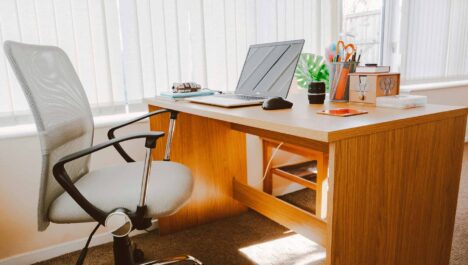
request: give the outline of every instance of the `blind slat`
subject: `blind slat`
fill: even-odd
[[[142,0],[140,1],[136,1],[137,13],[137,18],[139,38],[139,45],[141,61],[141,71],[143,86],[143,97],[153,97],[156,93],[156,88],[155,71],[152,34],[151,13],[149,0]]]
[[[11,96],[11,86],[10,77],[8,73],[8,69],[9,67],[5,57],[4,56],[0,56],[0,108],[0,112],[4,113],[13,111],[13,104]],[[0,41],[2,44],[5,39],[3,36],[3,25],[0,20]]]
[[[295,4],[294,6],[295,2],[293,1],[288,1],[290,0],[286,1],[285,15],[286,21],[286,39],[294,39],[295,37],[295,31],[294,27],[295,23]]]
[[[277,21],[276,12],[276,4],[271,4],[271,0],[257,0],[256,5],[256,10],[262,10],[257,12],[256,16],[257,36],[257,42],[261,43],[264,42],[272,42],[277,40],[277,26],[276,19]]]
[[[191,27],[191,20],[192,12],[191,8],[189,4],[190,0],[177,0],[177,17],[178,32],[179,54],[180,76],[180,80],[193,81],[193,74],[192,70],[193,66],[192,49],[192,44],[191,40],[192,36]]]
[[[242,63],[246,57],[248,44],[247,35],[247,19],[246,4],[246,0],[236,0],[236,36],[237,62],[237,72],[239,77],[241,72],[243,64]]]
[[[466,47],[468,44],[468,19],[464,11],[468,10],[468,1],[452,1],[452,6],[450,12],[450,19],[447,62],[447,68],[446,73],[448,77],[453,77],[468,76],[468,66],[466,58],[468,58],[468,51]]]
[[[54,7],[54,0],[44,0],[36,3],[36,8],[38,16],[37,15],[37,20],[39,31],[39,36],[41,44],[51,45],[55,45],[58,43],[57,32]],[[10,0],[4,2],[15,2]]]
[[[36,0],[17,0],[17,7],[19,16],[19,20],[22,34],[21,39],[26,42],[39,43],[38,26],[36,14]]]
[[[304,15],[303,11],[304,9],[304,5],[303,0],[295,0],[293,1],[294,7],[294,38],[300,38],[304,36]]]
[[[256,22],[257,24],[256,17],[260,11],[261,13],[263,9],[257,9],[256,4],[256,0],[246,0],[246,7],[245,5],[246,11],[246,37],[247,45],[258,43],[260,43],[257,38],[259,31],[258,33]],[[261,30],[265,30],[267,29],[263,29]]]
[[[206,52],[207,74],[208,77],[207,84],[209,88],[217,90],[227,90],[226,46],[225,38],[226,38],[225,30],[224,11],[224,2],[217,0],[204,0],[205,42]]]
[[[107,41],[108,59],[110,79],[111,86],[112,92],[112,96],[111,103],[121,103],[125,102],[125,91],[124,82],[123,65],[121,53],[122,53],[122,48],[120,38],[119,6],[117,1],[111,0],[104,0],[104,9],[105,15],[104,17],[106,25]]]
[[[143,96],[143,85],[141,63],[141,56],[139,34],[139,27],[137,23],[137,13],[136,2],[132,0],[119,0],[120,6],[120,15],[121,21],[120,25],[121,29],[123,49],[122,53],[123,55],[123,62],[124,76],[127,98],[130,101],[140,100]],[[126,23],[126,21],[133,21],[133,23]]]
[[[277,30],[277,34],[278,40],[285,40],[287,39],[286,34],[287,29],[286,28],[286,0],[276,0],[277,12],[277,24],[276,22]]]
[[[153,51],[154,56],[155,68],[156,88],[162,90],[166,89],[169,85],[168,66],[166,48],[166,38],[164,16],[164,7],[163,0],[151,0],[150,3],[151,21],[151,25],[153,37]]]
[[[72,13],[69,0],[63,0],[61,1],[54,1],[54,13],[56,17],[56,21],[60,21],[60,23],[56,23],[57,37],[58,41],[58,45],[67,53],[71,60],[76,66],[77,60],[76,48],[75,43],[76,43],[74,33],[75,31],[72,19],[68,19],[72,17]],[[32,34],[24,34],[27,35],[34,35]],[[20,17],[23,17],[22,13]]]
[[[11,39],[15,39],[22,40],[22,32],[20,28],[19,16],[17,7],[16,2],[12,1],[0,1],[0,12],[2,19],[0,20],[2,24],[2,37],[6,40]],[[5,76],[0,77],[1,78],[5,78],[9,80],[9,87],[10,91],[6,93],[10,101],[9,107],[12,111],[19,110],[27,110],[27,103],[25,98],[21,91],[18,83],[14,74],[9,66],[5,65],[6,67]]]
[[[179,45],[183,45],[179,41],[179,33],[178,22],[177,18],[178,12],[177,8],[176,1],[164,1],[164,17],[166,48],[167,55],[168,80],[170,84],[173,82],[182,81],[180,77],[181,72],[179,48]]]
[[[107,28],[105,16],[105,10],[103,4],[104,0],[95,0],[91,2],[88,2],[89,6],[92,42],[94,57],[93,55],[96,74],[97,98],[98,103],[107,103],[112,102],[113,98],[111,84],[109,57],[107,34]]]
[[[77,60],[75,68],[79,74],[80,79],[87,94],[90,103],[94,105],[97,101],[97,95],[96,91],[97,89],[95,65],[94,65],[92,41],[90,29],[91,27],[89,17],[88,3],[86,1],[76,0],[72,0],[71,4],[73,25],[75,30],[74,34],[75,36]]]
[[[187,0],[190,13],[190,34],[188,42],[190,43],[191,51],[191,64],[192,80],[198,82],[204,86],[207,86],[206,63],[205,37],[204,18],[202,0]]]
[[[225,16],[226,46],[226,52],[227,74],[227,90],[231,91],[235,90],[235,86],[237,85],[238,74],[238,70],[237,45],[236,38],[237,40],[236,17],[236,5],[235,1],[226,0],[224,1],[225,7]]]

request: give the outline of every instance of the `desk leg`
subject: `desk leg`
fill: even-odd
[[[263,156],[263,171],[261,171],[265,174],[265,178],[263,181],[263,191],[271,195],[273,191],[273,179],[271,167],[267,168],[269,160],[270,160],[272,153],[273,145],[269,142],[262,140]]]
[[[355,264],[364,265],[368,264],[431,265],[448,264],[450,255],[463,153],[466,121],[466,115],[417,125],[394,130],[345,139],[331,144],[330,149],[330,183],[328,217],[329,241],[327,249],[327,258],[328,264],[338,265],[343,264]]]
[[[328,176],[328,154],[322,153],[318,156],[317,163],[317,178],[316,201],[316,216],[322,219],[326,219],[327,213],[326,209],[327,203],[327,190],[324,186]]]
[[[173,139],[171,160],[185,165],[191,169],[194,177],[194,187],[192,196],[187,205],[174,215],[159,219],[159,229],[162,234],[166,234],[219,219],[238,214],[247,209],[233,198],[233,189],[232,184],[234,179],[242,183],[246,183],[246,141],[244,133],[232,130],[229,123],[183,113],[179,113]],[[167,131],[169,120],[169,114],[151,118],[150,124],[153,131]],[[158,141],[158,146],[154,155],[154,159],[161,160],[163,156],[166,137]],[[158,108],[150,106],[148,110],[153,111]]]

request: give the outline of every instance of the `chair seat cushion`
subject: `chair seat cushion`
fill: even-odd
[[[106,212],[121,207],[134,211],[138,205],[144,164],[143,162],[134,162],[120,165],[108,167],[92,171],[87,174],[78,180],[75,185],[85,198],[97,207]],[[171,215],[181,208],[188,200],[192,192],[193,182],[191,172],[188,168],[181,164],[173,162],[161,161],[153,161],[151,173],[148,183],[146,202],[148,211],[147,215],[156,218]],[[49,218],[52,222],[59,223],[68,223],[87,222],[94,221],[70,196],[66,191],[58,197],[51,205],[49,209]]]

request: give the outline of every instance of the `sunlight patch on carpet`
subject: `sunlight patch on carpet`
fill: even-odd
[[[241,248],[238,250],[253,262],[257,264],[263,264],[276,265],[283,264],[306,265],[313,265],[324,264],[326,254],[325,249],[316,243],[298,234],[295,234],[285,237]]]

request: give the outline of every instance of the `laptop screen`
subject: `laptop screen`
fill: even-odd
[[[294,74],[298,60],[304,44],[304,40],[291,41],[252,45],[250,47],[240,76],[235,93],[239,94],[266,97],[287,97]]]

